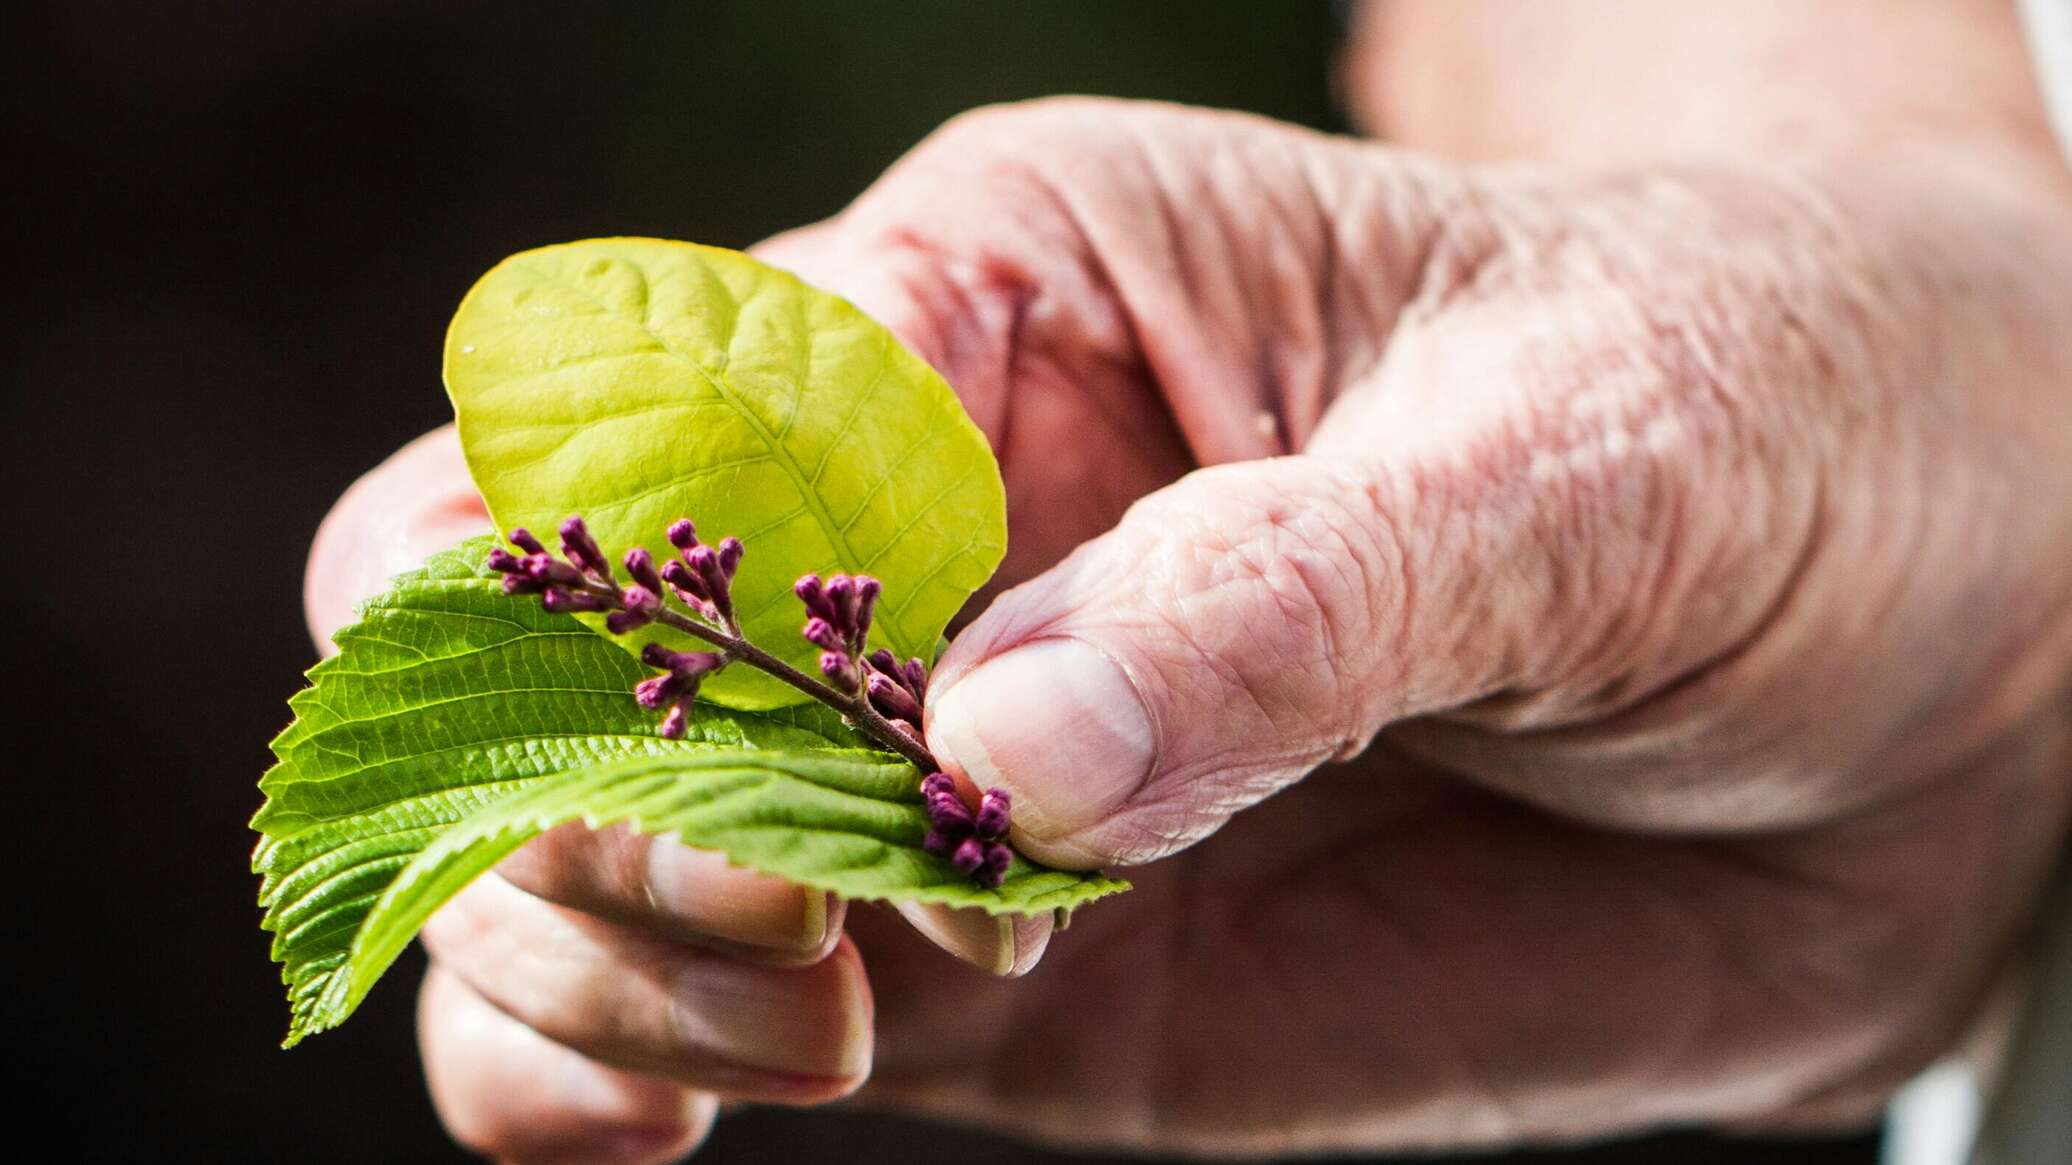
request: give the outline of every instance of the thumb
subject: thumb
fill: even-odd
[[[456,431],[448,424],[410,442],[351,486],[326,516],[313,543],[305,578],[305,608],[308,624],[320,650],[330,654],[332,632],[352,621],[355,603],[381,591],[391,577],[421,565],[425,557],[490,529],[488,513],[466,470]]]
[[[1462,660],[1440,667],[1408,644],[1409,557],[1386,484],[1361,464],[1317,457],[1287,457],[1200,470],[1137,503],[1114,530],[1084,545],[1055,569],[1001,596],[947,651],[929,699],[928,742],[938,758],[982,788],[1004,787],[1015,797],[1016,842],[1033,858],[1069,868],[1138,863],[1167,855],[1209,834],[1232,814],[1291,783],[1319,763],[1356,754],[1389,719],[1469,699],[1484,682]]]

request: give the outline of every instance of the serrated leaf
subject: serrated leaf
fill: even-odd
[[[876,775],[850,792],[873,806],[850,822],[870,845],[894,846],[893,821],[907,831],[905,856],[879,855],[876,878],[797,863],[816,843],[786,847],[779,827],[701,836],[739,844],[715,846],[737,861],[844,893],[976,905],[996,910],[1038,909],[1038,900],[988,894],[959,880],[946,864],[920,851],[915,771],[888,755],[860,750],[867,743],[820,703],[755,713],[700,704],[686,740],[666,741],[629,693],[648,671],[608,641],[526,597],[510,598],[480,564],[492,542],[480,538],[435,558],[362,607],[359,620],[334,636],[340,653],[310,669],[311,686],[289,701],[297,720],[273,742],[278,761],[260,782],[268,800],[252,821],[262,837],[252,860],[292,1009],[289,1043],[342,1021],[416,927],[412,923],[384,958],[369,960],[361,934],[370,913],[405,869],[461,822],[486,821],[517,797],[580,788],[573,781],[627,762],[679,765],[718,754],[800,765],[824,756],[843,773]],[[792,784],[775,787],[755,811],[774,821],[798,812],[793,828],[809,828],[821,795]],[[1115,885],[1079,875],[1021,873],[1023,891],[1039,889],[1077,901]],[[611,815],[616,804],[605,788],[597,805],[575,804],[573,812]]]
[[[445,374],[470,472],[499,527],[550,528],[577,512],[611,554],[639,544],[666,557],[662,532],[675,517],[691,516],[710,540],[737,535],[749,548],[734,589],[748,638],[810,672],[816,651],[799,638],[791,584],[801,573],[866,572],[886,584],[872,639],[900,655],[929,657],[947,621],[996,568],[1005,547],[1004,490],[988,444],[938,374],[852,304],[738,252],[658,239],[602,239],[526,251],[500,263],[469,291],[448,332]],[[804,696],[756,671],[733,668],[706,685],[707,697],[733,707],[766,708],[798,703]],[[677,632],[654,628],[643,635],[678,641]]]
[[[315,1010],[316,1022],[348,1013],[440,905],[522,845],[553,827],[578,820],[593,828],[623,823],[640,832],[719,852],[740,864],[850,898],[869,898],[979,908],[995,914],[1066,910],[1126,888],[1126,883],[1038,867],[1018,857],[999,888],[987,891],[917,847],[929,824],[914,792],[917,772],[894,755],[869,751],[798,753],[741,749],[709,749],[611,762],[550,777],[474,813],[430,844],[395,878],[363,924],[348,959],[348,972],[331,981]]]

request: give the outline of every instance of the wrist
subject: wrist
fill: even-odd
[[[1343,62],[1348,104],[1363,128],[1416,148],[1468,161],[1534,160],[1586,165],[1735,158],[1912,156],[2015,174],[2072,201],[2072,177],[2053,137],[2013,0],[1963,0],[1900,7],[1877,0],[1772,0],[1733,5],[1681,0],[1638,5],[1576,0],[1526,6],[1479,0],[1374,0],[1360,8]]]

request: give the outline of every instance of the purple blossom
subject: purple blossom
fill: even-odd
[[[979,810],[974,814],[957,794],[954,783],[945,773],[929,773],[920,786],[931,827],[922,844],[925,851],[949,861],[953,867],[987,889],[999,887],[1013,861],[1013,851],[1006,841],[1012,802],[1006,790],[989,789],[982,795]]]
[[[612,583],[612,571],[607,559],[580,516],[571,515],[560,525],[563,557],[585,574],[606,584]]]
[[[921,705],[901,682],[879,671],[873,670],[867,678],[867,691],[873,706],[890,719],[920,724],[922,712]]]
[[[685,735],[688,725],[688,701],[672,706],[659,725],[658,734],[668,739],[680,739]]]
[[[836,574],[823,580],[818,574],[801,575],[792,588],[809,614],[800,635],[823,652],[819,660],[824,677],[843,694],[852,694],[869,685],[869,669],[861,664],[876,602],[883,586],[871,576]],[[913,727],[919,727],[919,697],[916,693],[912,707],[896,714],[879,707],[879,711],[893,720],[911,719]]]
[[[610,609],[611,603],[607,598],[589,591],[575,591],[559,586],[546,588],[542,594],[542,607],[552,613],[598,612]]]
[[[607,615],[605,622],[608,631],[616,635],[629,633],[654,621],[661,612],[662,604],[659,594],[643,585],[636,584],[621,590],[620,596],[624,608]]]
[[[821,578],[815,574],[807,574],[799,578],[794,585],[794,592],[810,614],[830,624],[835,622],[833,608],[827,604]]]
[[[713,631],[731,631],[730,580],[744,553],[738,539],[727,539],[717,551],[697,544],[694,526],[686,519],[673,524],[668,532],[673,545],[697,552],[703,570],[696,570],[680,557],[659,571],[649,551],[636,547],[626,552],[621,561],[632,584],[620,586],[606,555],[580,516],[571,516],[560,525],[561,557],[553,556],[527,529],[513,529],[508,540],[523,556],[498,547],[490,552],[485,565],[502,576],[507,594],[540,594],[543,608],[554,613],[604,612],[606,629],[614,634],[625,634],[659,621],[674,620],[679,630],[697,626],[668,611],[662,595],[672,590],[710,624],[725,623]],[[665,711],[658,730],[664,737],[679,738],[687,731],[693,701],[704,678],[731,661],[726,652],[677,652],[656,643],[643,649],[643,660],[664,673],[639,682],[633,694],[643,707]]]
[[[731,582],[744,554],[744,548],[738,539],[729,536],[714,548],[698,541],[695,525],[688,519],[680,519],[670,525],[667,534],[669,540],[678,550],[678,557],[662,567],[659,577],[683,602],[708,620],[732,627],[734,612],[731,593]]]
[[[809,643],[830,652],[840,652],[844,645],[840,636],[828,621],[816,615],[808,618],[802,630],[802,636]]]
[[[818,665],[823,676],[839,690],[845,693],[853,693],[855,685],[849,658],[846,654],[838,651],[825,651],[819,656]]]
[[[817,683],[748,642],[735,622],[732,584],[745,553],[737,537],[704,545],[688,517],[669,524],[666,535],[677,554],[659,565],[648,549],[633,547],[620,560],[630,584],[620,584],[606,555],[580,516],[571,516],[560,525],[561,555],[553,555],[525,528],[513,529],[507,538],[518,553],[498,547],[485,560],[509,594],[538,594],[545,610],[559,613],[603,612],[607,631],[623,635],[657,622],[711,643],[722,650],[678,651],[653,641],[642,647],[641,660],[658,672],[634,686],[639,706],[663,713],[657,731],[672,740],[685,736],[698,692],[705,679],[740,658],[829,704],[884,745],[929,770],[933,765],[921,731],[930,670],[919,657],[901,662],[887,649],[866,647],[883,584],[867,575],[801,576],[792,588],[808,613],[800,634],[820,652],[817,663],[825,684]],[[930,825],[922,846],[983,887],[999,887],[1015,859],[1008,842],[1011,802],[1004,789],[986,790],[975,810],[965,804],[950,777],[932,770],[919,786]],[[685,605],[696,619],[668,606],[669,595]]]
[[[642,681],[635,689],[636,700],[650,710],[668,708],[658,730],[664,738],[679,739],[687,732],[690,707],[704,678],[725,666],[728,661],[723,653],[711,651],[677,652],[659,643],[650,642],[643,647],[641,658],[648,666],[661,669],[663,674]]]
[[[637,585],[658,596],[663,591],[663,584],[650,552],[643,547],[635,547],[627,552],[622,561],[627,572]]]

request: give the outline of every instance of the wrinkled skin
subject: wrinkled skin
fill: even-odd
[[[923,144],[841,217],[765,244],[762,255],[860,303],[941,368],[998,449],[1010,496],[1009,585],[955,640],[932,695],[931,740],[962,776],[1016,790],[1023,848],[1068,864],[1127,863],[1137,891],[1083,911],[1065,934],[916,915],[944,947],[1033,975],[1000,979],[946,957],[888,911],[853,905],[779,959],[714,922],[721,952],[790,965],[762,987],[711,986],[701,927],[657,928],[640,841],[557,833],[440,916],[423,1023],[434,1096],[462,1140],[514,1160],[666,1160],[702,1136],[714,1095],[813,1101],[841,1094],[1063,1141],[1208,1151],[1477,1144],[1604,1133],[1675,1120],[1773,1127],[1855,1121],[1957,1036],[2002,968],[2066,833],[2072,782],[2072,201],[2054,179],[1920,160],[1546,171],[1462,169],[1239,116],[1118,103],[1054,102],[970,114]],[[444,436],[366,482],[327,527],[317,559],[339,565],[311,596],[315,619],[427,545],[360,530],[373,510],[422,512],[427,544],[480,525]],[[1022,674],[982,688],[979,664],[1028,642],[1091,644],[1147,711],[1151,733],[1044,734],[1101,713]],[[744,1073],[682,1017],[722,1015],[752,989],[778,1014],[817,1017],[765,1036],[791,1074]],[[629,980],[664,984],[674,1019],[649,1022]]]

